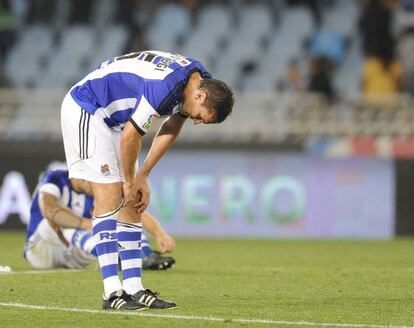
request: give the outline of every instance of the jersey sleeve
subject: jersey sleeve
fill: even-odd
[[[42,193],[46,193],[51,194],[58,198],[58,200],[61,196],[61,192],[59,188],[59,187],[52,183],[46,183],[39,187],[39,194]]]
[[[63,188],[65,184],[69,184],[69,181],[67,177],[67,171],[63,171],[58,170],[54,171],[50,171],[44,176],[38,189],[39,193],[45,192],[53,195],[60,199],[62,195]]]
[[[143,135],[147,132],[155,120],[156,121],[161,115],[155,110],[143,95],[135,111],[131,116],[129,120],[140,134]]]
[[[200,61],[195,60],[195,61],[192,62],[190,66],[190,71],[199,71],[202,78],[205,79],[211,79],[212,77],[212,75]]]

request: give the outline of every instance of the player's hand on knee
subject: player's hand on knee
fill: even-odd
[[[146,191],[140,189],[137,194],[141,196],[137,196],[137,201],[135,205],[135,207],[137,211],[137,213],[143,213],[146,209],[149,203],[150,199],[150,194],[149,189]]]
[[[150,199],[150,190],[148,185],[146,176],[139,175],[136,180],[137,188],[137,193],[136,202],[134,206],[137,210],[138,213],[143,213],[147,207],[149,203]]]
[[[124,207],[136,205],[137,193],[137,188],[135,184],[131,183],[125,183],[124,182],[123,187]]]

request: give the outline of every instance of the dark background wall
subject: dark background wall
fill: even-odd
[[[6,174],[11,171],[16,171],[22,173],[25,177],[26,183],[32,193],[38,182],[39,173],[46,169],[46,168],[51,161],[58,160],[64,160],[65,157],[63,149],[63,144],[55,142],[50,142],[46,141],[42,142],[0,142],[0,186],[3,182],[3,179]],[[0,229],[25,229],[26,227],[20,220],[17,215],[11,215],[7,221],[2,225],[0,225]]]
[[[396,233],[400,235],[414,235],[414,160],[398,160],[396,163],[396,216]]]

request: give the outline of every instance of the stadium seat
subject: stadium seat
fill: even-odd
[[[270,91],[274,90],[277,82],[283,75],[290,59],[295,56],[301,56],[301,47],[304,39],[312,29],[312,21],[309,12],[303,8],[285,8],[281,14],[281,20],[280,24],[271,37],[269,41],[268,51],[263,52],[261,59],[258,63],[259,65],[255,73],[246,79],[244,89],[248,89],[264,91]]]
[[[95,69],[102,63],[107,60],[120,55],[123,54],[128,38],[128,32],[124,26],[116,25],[109,25],[99,32],[101,36],[97,45],[96,51],[94,51],[93,55],[90,57],[88,65],[83,69],[79,75],[78,81],[82,76]]]
[[[71,85],[75,80],[80,70],[82,62],[90,59],[93,54],[91,50],[95,48],[95,43],[94,34],[92,28],[88,26],[79,25],[75,25],[66,30],[62,37],[61,45],[57,49],[49,58],[49,63],[45,71],[44,75],[39,75],[37,82],[38,87],[58,87],[65,88]],[[73,46],[77,44],[82,45],[83,46]]]
[[[153,21],[148,30],[147,37],[147,41],[151,49],[154,49],[166,51],[177,51],[177,42],[181,39],[185,39],[188,33],[191,29],[191,23],[190,14],[185,7],[175,4],[171,4],[163,6],[159,9]]]
[[[185,55],[190,57],[199,59],[200,60],[210,67],[213,65],[215,55],[220,52],[219,45],[225,41],[230,34],[232,25],[230,12],[228,8],[220,5],[210,5],[201,11],[197,24],[188,38],[180,51]],[[203,39],[203,43],[199,41]]]
[[[214,72],[217,77],[227,81],[232,85],[237,85],[239,81],[242,66],[247,63],[252,62],[256,62],[258,55],[262,53],[262,41],[271,32],[272,24],[272,20],[269,12],[265,6],[260,5],[245,6],[239,9],[239,28],[233,32],[229,42],[228,48],[221,54],[217,57],[217,61]]]
[[[25,87],[34,85],[36,78],[41,72],[41,60],[50,55],[52,44],[52,34],[46,25],[29,25],[20,32],[18,40],[15,46],[10,51],[5,63],[5,72],[8,78],[15,87]]]
[[[335,31],[343,35],[348,36],[356,32],[356,23],[358,16],[358,4],[354,1],[333,1],[332,4],[333,6],[329,8],[329,11],[324,15],[323,24],[325,27]]]

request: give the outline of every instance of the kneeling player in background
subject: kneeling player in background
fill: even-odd
[[[35,269],[70,268],[75,269],[84,268],[96,259],[95,242],[93,236],[90,232],[92,228],[91,215],[94,201],[89,183],[83,180],[76,179],[68,180],[68,171],[60,170],[47,172],[37,187],[32,200],[30,221],[27,232],[24,256]],[[144,212],[142,221],[144,228],[154,236],[161,252],[172,252],[175,247],[175,242],[164,230],[156,219],[147,212]],[[175,261],[172,257],[163,256],[151,248],[144,234],[142,235],[143,269],[161,270],[171,268]]]

